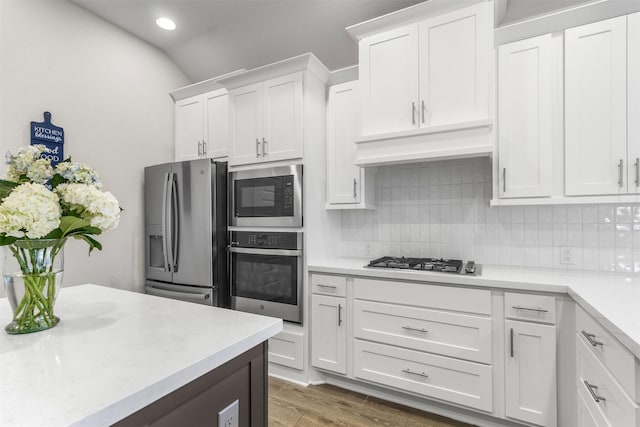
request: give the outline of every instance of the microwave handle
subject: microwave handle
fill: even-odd
[[[299,250],[293,250],[275,249],[271,249],[249,248],[233,247],[229,246],[228,251],[233,253],[237,253],[252,254],[261,255],[284,256],[301,256],[303,251]]]

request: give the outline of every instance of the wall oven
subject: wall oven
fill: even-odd
[[[232,231],[229,249],[230,265],[231,307],[237,310],[281,318],[286,321],[302,323],[302,287],[303,279],[302,232],[276,232]]]
[[[302,227],[302,165],[291,165],[293,166],[276,167],[235,172],[231,173],[231,184],[230,217],[232,226],[239,226],[260,227],[264,226],[281,227]]]

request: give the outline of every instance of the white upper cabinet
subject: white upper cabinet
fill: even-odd
[[[499,93],[498,126],[498,148],[499,194],[501,198],[551,196],[552,160],[552,99],[551,62],[552,38],[550,34],[499,46],[498,51],[498,89]]]
[[[416,117],[419,91],[418,54],[419,27],[417,23],[363,39],[360,43],[359,58],[360,80],[362,84],[362,134],[367,135],[411,129],[417,125]]]
[[[230,161],[237,164],[257,162],[263,157],[262,145],[263,125],[263,119],[262,96],[263,94],[261,82],[230,91],[229,98],[230,107],[229,114],[229,127],[231,143]]]
[[[587,195],[618,194],[627,193],[627,169],[629,165],[627,159],[627,84],[627,16],[623,16],[570,29],[565,31],[565,182],[567,195]]]
[[[226,90],[220,89],[206,93],[177,100],[175,104],[175,161],[183,161],[206,157],[213,158],[222,158],[228,156],[228,118],[227,114],[228,104],[228,95]]]
[[[627,30],[627,65],[628,69],[627,76],[627,95],[628,121],[627,125],[628,137],[628,162],[629,162],[627,183],[629,193],[640,193],[640,80],[640,12],[628,15]]]
[[[373,198],[373,189],[374,170],[361,168],[355,165],[356,146],[354,141],[358,133],[360,118],[359,111],[358,84],[357,80],[330,86],[327,113],[327,208],[336,209],[350,209],[371,207],[370,203]]]
[[[489,79],[488,64],[490,55],[488,10],[485,4],[479,4],[421,22],[419,28],[420,39],[419,44],[419,83],[420,99],[416,116],[419,126],[436,126],[488,118]]]

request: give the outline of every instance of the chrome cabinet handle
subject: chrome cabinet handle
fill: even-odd
[[[636,158],[634,166],[635,166],[635,181],[636,187],[640,186],[640,158]]]
[[[601,401],[606,401],[606,398],[603,397],[598,395],[594,390],[598,390],[598,386],[590,384],[589,384],[587,380],[584,380],[584,383],[595,402],[598,403]]]
[[[623,188],[623,161],[624,160],[620,159],[618,165],[618,170],[619,174],[618,179],[618,183],[619,187]]]
[[[595,340],[596,335],[595,334],[587,333],[585,330],[581,331],[582,334],[593,347],[600,346],[604,346],[604,344],[602,342]]]
[[[357,181],[354,177],[353,182],[353,198],[356,199],[357,195]]]
[[[259,158],[260,158],[260,142],[258,138],[256,138],[256,157]]]
[[[207,144],[205,140],[203,140],[202,143],[202,155],[205,156],[206,156],[207,151],[206,146],[207,148]]]
[[[333,289],[337,289],[337,286],[322,284],[316,284],[317,287],[328,288]]]
[[[416,112],[416,107],[415,102],[412,102],[412,125],[416,125],[416,120],[415,116]]]
[[[514,343],[513,332],[513,328],[511,328],[510,331],[510,357],[513,358],[514,356]]]
[[[502,174],[503,176],[503,193],[506,193],[506,168],[503,168]]]
[[[429,378],[429,376],[424,372],[419,372],[411,370],[407,368],[406,368],[401,371],[408,374],[420,376],[425,378]]]
[[[422,122],[424,125],[425,121],[425,103],[423,99],[421,102],[421,114]]]
[[[197,141],[198,147],[198,156],[201,156],[202,154],[202,144],[200,140]]]
[[[340,303],[338,306],[338,326],[341,326],[342,322],[342,307]]]
[[[263,136],[262,141],[262,155],[263,157],[267,156],[267,141]]]
[[[516,305],[515,305],[511,307],[516,310],[532,311],[542,313],[547,313],[548,311],[549,310],[541,308],[533,307],[528,307]]]
[[[417,328],[413,327],[406,325],[408,326],[402,326],[402,329],[413,331],[421,332],[426,333],[429,331],[423,328]]]

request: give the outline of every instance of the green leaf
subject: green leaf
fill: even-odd
[[[4,199],[6,197],[12,192],[14,188],[20,185],[19,183],[11,182],[13,181],[0,180],[0,200]]]
[[[50,180],[49,182],[52,188],[56,188],[59,185],[68,181],[60,175],[59,174],[55,174]]]
[[[0,246],[4,246],[13,244],[17,239],[16,237],[10,236],[0,236]]]
[[[87,220],[73,216],[63,216],[60,221],[59,227],[62,232],[62,237],[63,237],[76,230],[81,229],[85,227],[90,227],[90,222]]]
[[[84,240],[89,246],[89,254],[91,254],[92,250],[95,249],[102,250],[102,246],[101,243],[94,239],[86,235],[78,234],[79,235],[74,235],[73,237],[79,240]]]

